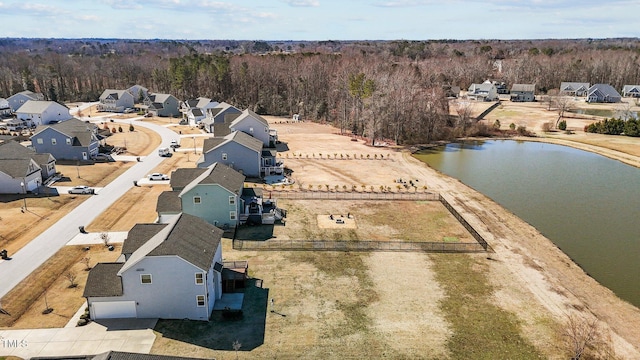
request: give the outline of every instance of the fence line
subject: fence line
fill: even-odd
[[[263,241],[245,240],[233,239],[233,248],[236,250],[266,250],[289,251],[380,251],[388,251],[411,252],[421,251],[426,252],[451,252],[459,253],[484,252],[485,250],[481,244],[477,243],[424,242],[386,241],[349,241],[317,240],[271,240]]]
[[[439,197],[440,202],[447,208],[450,212],[467,230],[471,235],[475,238],[479,245],[483,247],[485,251],[489,248],[489,246],[485,239],[475,230],[457,210],[440,194]]]
[[[440,197],[438,193],[425,192],[421,193],[359,193],[355,192],[351,193],[333,192],[317,192],[311,191],[293,192],[272,190],[271,192],[272,196],[278,199],[303,200],[366,200],[413,201],[440,201]]]

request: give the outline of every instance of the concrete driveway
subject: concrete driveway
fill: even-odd
[[[0,330],[0,356],[16,356],[27,359],[38,356],[73,356],[97,354],[112,350],[126,352],[149,353],[155,340],[155,336],[152,330],[158,319],[112,319],[107,321],[92,322],[82,327],[77,327],[46,329]]]

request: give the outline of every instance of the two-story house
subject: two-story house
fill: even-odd
[[[74,118],[60,123],[43,126],[36,128],[35,134],[31,136],[32,145],[37,153],[50,153],[58,160],[80,160],[85,161],[90,160],[95,157],[99,150],[99,142],[96,125],[79,120]]]
[[[185,101],[181,104],[181,111],[183,114],[183,119],[187,120],[187,123],[191,126],[198,126],[201,121],[206,118],[206,114],[208,109],[212,109],[219,105],[219,103],[208,98],[198,97],[198,98]]]
[[[259,115],[248,109],[246,109],[237,117],[233,120],[229,126],[231,132],[236,131],[241,131],[258,139],[263,142],[264,147],[272,148],[275,147],[277,139],[277,134],[276,130],[271,130],[267,121]]]
[[[126,90],[120,90],[106,89],[102,94],[99,99],[99,103],[97,106],[98,111],[113,112],[124,112],[125,109],[134,107],[134,99],[133,95]]]
[[[197,162],[197,167],[204,168],[208,167],[214,163],[222,163],[236,170],[249,177],[259,178],[261,174],[263,160],[262,159],[262,153],[263,143],[258,139],[239,131],[236,131],[226,136],[210,138],[205,139],[203,146],[203,154]]]
[[[12,111],[14,112],[17,110],[29,100],[38,101],[44,101],[44,95],[40,93],[36,93],[26,90],[21,92],[14,94],[7,99],[8,102]]]
[[[163,192],[158,199],[157,206],[158,215],[163,221],[180,212],[196,216],[214,225],[224,229],[234,228],[239,222],[240,215],[244,207],[241,198],[244,185],[245,176],[221,163],[215,163],[206,168],[180,168],[174,171],[171,176],[172,191]],[[180,201],[175,201],[176,197]]]
[[[49,124],[64,121],[72,118],[67,107],[56,102],[50,101],[40,101],[28,100],[17,110],[15,112],[16,118],[30,127]]]
[[[122,248],[122,253],[116,262],[97,264],[89,273],[83,296],[87,299],[91,319],[122,318],[144,318],[187,319],[208,321],[215,303],[222,295],[222,279],[221,275],[223,267],[221,241],[223,231],[199,218],[188,214],[179,214],[167,223],[137,224],[129,231]]]
[[[180,115],[180,103],[178,99],[174,96],[170,94],[152,93],[145,98],[144,103],[147,109],[147,112],[153,114],[154,116],[169,117],[174,117]]]
[[[484,83],[479,84],[475,83],[471,85],[468,89],[467,93],[467,97],[479,101],[494,101],[498,100],[498,96],[497,89],[495,85],[489,81],[485,81]]]
[[[24,194],[28,192],[37,190],[43,182],[42,174],[43,170],[38,162],[47,162],[44,158],[40,159],[36,157],[34,152],[13,141],[0,144],[0,193],[7,194]]]
[[[206,117],[200,121],[200,126],[206,131],[213,134],[218,137],[228,135],[230,123],[241,114],[241,111],[228,103],[223,102],[214,107],[206,110]],[[217,134],[215,130],[223,130],[224,133],[219,132]]]
[[[510,100],[516,102],[531,102],[535,101],[535,84],[513,84],[510,94]]]

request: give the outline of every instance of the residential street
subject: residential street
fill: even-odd
[[[2,277],[0,284],[0,299],[4,296],[27,276],[61,248],[79,232],[79,226],[87,225],[129,190],[133,185],[133,181],[143,178],[163,161],[155,149],[151,154],[145,157],[108,185],[100,190],[98,194],[92,196],[47,230],[34,239],[30,243],[15,254],[9,254],[12,260],[0,261],[0,273]],[[176,139],[176,133],[164,127],[139,121],[141,117],[121,121],[128,124],[133,120],[136,126],[146,127],[158,133],[163,138],[160,147],[168,147],[172,139]],[[100,120],[92,118],[86,118],[86,120]]]

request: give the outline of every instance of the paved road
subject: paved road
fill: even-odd
[[[159,156],[156,149],[154,151],[101,190],[98,195],[92,196],[28,244],[15,254],[9,254],[12,260],[4,261],[0,260],[0,299],[79,233],[79,226],[89,224],[113,203],[128,191],[133,185],[133,181],[143,178],[165,159]],[[157,132],[163,139],[160,147],[168,147],[172,139],[176,139],[176,133],[165,127],[138,121],[134,119],[127,119],[121,122],[128,124],[132,121],[135,121],[135,126],[142,126]]]

